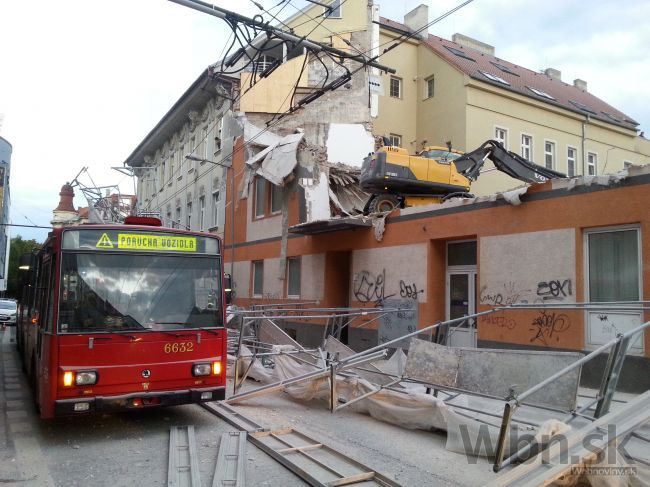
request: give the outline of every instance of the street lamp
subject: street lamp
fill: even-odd
[[[205,162],[226,168],[226,170],[230,169],[231,193],[231,227],[230,231],[231,235],[231,258],[230,269],[231,283],[234,275],[235,245],[235,234],[234,230],[235,226],[235,173],[233,163],[229,164],[225,164],[202,158],[201,158],[191,153],[185,155],[185,159],[200,162]],[[225,236],[225,227],[224,229],[224,238]]]

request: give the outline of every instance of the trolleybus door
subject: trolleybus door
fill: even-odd
[[[58,375],[58,370],[51,370],[51,352],[54,308],[55,284],[55,267],[54,258],[46,255],[43,264],[41,286],[39,286],[40,299],[40,303],[38,311],[39,318],[37,326],[36,359],[37,388],[35,392],[41,409],[48,404],[52,393],[52,389],[56,387],[56,382]]]

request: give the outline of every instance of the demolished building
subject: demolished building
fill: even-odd
[[[410,309],[398,324],[360,321],[341,330],[339,338],[356,350],[366,349],[394,335],[438,321],[468,315],[491,307],[521,303],[568,303],[643,300],[650,277],[646,275],[642,251],[646,246],[649,169],[625,163],[647,163],[646,145],[636,137],[635,121],[618,112],[589,119],[594,149],[577,135],[586,115],[581,107],[598,100],[582,88],[540,75],[538,88],[530,71],[490,56],[483,68],[503,80],[516,75],[554,99],[547,98],[524,86],[514,95],[512,86],[482,75],[472,76],[443,56],[476,55],[466,45],[428,38],[409,42],[434,59],[390,76],[361,71],[344,84],[292,112],[294,105],[317,93],[321,77],[340,68],[278,42],[268,47],[264,61],[236,78],[219,73],[218,63],[204,72],[126,161],[138,175],[138,196],[142,210],[160,212],[167,225],[216,232],[225,238],[225,256],[232,273],[236,305],[247,307],[258,304],[311,302],[327,308],[396,306]],[[532,130],[538,128],[537,118],[552,119],[547,125],[559,127],[571,123],[545,162],[558,169],[560,149],[568,151],[563,164],[573,164],[573,177],[435,205],[406,208],[384,215],[362,215],[367,196],[358,186],[361,160],[375,149],[375,137],[385,135],[411,149],[419,149],[427,129],[414,127],[426,107],[410,110],[418,96],[408,92],[404,82],[412,73],[418,82],[433,79],[420,70],[432,63],[438,82],[475,90],[463,97],[462,114],[455,107],[437,106],[427,113],[450,117],[431,130],[430,142],[445,143],[444,129],[464,121],[463,135],[453,136],[454,145],[466,150],[474,139],[501,138],[507,148],[508,122],[520,108]],[[449,334],[450,345],[588,351],[646,320],[645,312],[597,313],[577,309],[559,310],[521,310],[507,316],[492,315],[465,323]],[[341,48],[369,51],[403,31],[415,32],[422,15],[409,15],[403,25],[381,18],[372,2],[349,1],[344,7],[342,35],[316,31]],[[306,346],[320,345],[325,323],[297,318],[280,324],[288,334]],[[610,136],[625,138],[614,175],[601,174],[596,156]],[[626,367],[647,371],[650,342],[645,334],[633,344]],[[520,104],[493,120],[483,115],[503,98]],[[648,374],[625,374],[628,389],[648,388]],[[555,86],[580,98],[580,104],[558,104]],[[280,61],[269,76],[254,80],[256,70],[268,70],[271,60]],[[415,141],[389,124],[392,113]],[[189,153],[198,154],[198,162],[184,157]],[[452,75],[437,65],[451,65]],[[517,124],[517,134],[528,131]]]

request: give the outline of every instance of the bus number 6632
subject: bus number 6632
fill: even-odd
[[[179,343],[166,343],[164,346],[164,352],[169,354],[170,353],[176,353],[191,352],[193,351],[194,343],[192,342],[181,342]]]

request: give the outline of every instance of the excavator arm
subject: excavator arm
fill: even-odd
[[[457,171],[472,181],[475,181],[479,176],[486,159],[490,159],[498,170],[503,172],[516,179],[530,183],[542,183],[550,179],[561,178],[565,178],[566,175],[557,171],[535,164],[512,152],[506,150],[502,144],[494,140],[488,140],[481,147],[454,160]]]

